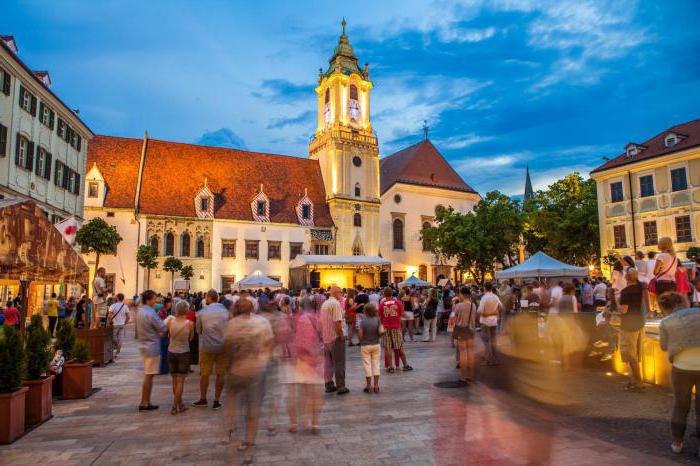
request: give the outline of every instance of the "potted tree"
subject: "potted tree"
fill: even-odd
[[[25,399],[28,389],[22,386],[22,381],[25,375],[26,367],[26,357],[21,335],[14,327],[6,326],[0,338],[0,444],[9,444],[24,434],[25,426]]]
[[[145,288],[149,290],[150,282],[150,274],[151,270],[157,268],[158,264],[157,260],[158,254],[157,248],[151,245],[140,245],[137,250],[136,260],[138,264],[142,267],[146,269],[146,284]]]
[[[62,320],[59,321],[56,333],[56,340],[54,345],[54,349],[62,352],[62,356],[66,362],[71,360],[73,356],[73,350],[75,345],[76,335],[75,329],[70,320]],[[56,396],[63,396],[63,372],[61,372],[54,374],[55,377],[53,383],[53,394]]]
[[[25,422],[27,426],[34,426],[44,422],[52,417],[52,383],[54,376],[49,373],[49,364],[52,354],[50,348],[50,335],[44,328],[41,316],[34,314],[31,319],[30,324],[25,333],[25,342],[27,361],[27,379],[24,384],[28,389],[25,401],[26,413]]]
[[[83,399],[89,397],[92,393],[92,361],[90,360],[87,343],[83,340],[76,340],[72,354],[72,361],[64,363],[63,374],[63,399]]]

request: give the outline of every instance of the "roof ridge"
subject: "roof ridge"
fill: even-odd
[[[161,139],[149,137],[149,141],[158,142],[169,144],[182,145],[194,147],[199,147],[226,151],[237,152],[277,157],[281,157],[289,159],[295,159],[313,161],[311,159],[299,156],[280,154],[233,148],[214,146],[192,143],[177,141],[169,141]]]

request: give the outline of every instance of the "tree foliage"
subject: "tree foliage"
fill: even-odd
[[[440,258],[457,260],[457,268],[470,272],[477,282],[483,283],[487,274],[493,274],[496,265],[511,266],[515,262],[519,240],[523,230],[523,216],[517,201],[513,200],[497,191],[488,193],[475,207],[473,212],[461,213],[451,208],[437,207],[436,212],[436,226],[421,231],[422,237],[427,240],[435,254]]]
[[[157,262],[158,252],[157,248],[151,245],[140,245],[137,250],[136,260],[139,265],[147,270],[146,287],[148,288],[150,281],[150,274],[151,270],[157,268],[158,264]]]
[[[51,340],[49,332],[44,328],[41,315],[35,314],[31,318],[30,325],[26,328],[25,339],[27,362],[27,376],[28,380],[39,380],[42,376],[48,372],[52,354],[50,346]]]
[[[532,254],[540,250],[549,255],[565,262],[583,266],[589,264],[598,258],[600,249],[596,188],[595,181],[591,179],[584,180],[576,171],[553,183],[544,190],[537,191],[532,199],[525,202],[523,208],[525,215],[525,227],[524,238],[528,252]]]
[[[163,270],[171,273],[171,292],[174,284],[174,276],[175,272],[179,271],[183,268],[183,264],[181,260],[171,256],[166,258],[163,264]]]
[[[183,266],[180,271],[180,276],[185,280],[189,280],[193,277],[194,273],[194,270],[192,265],[186,265],[188,266]]]
[[[22,341],[22,337],[17,329],[13,326],[4,326],[2,334],[0,337],[0,393],[12,393],[20,388],[26,375],[26,360],[25,347]]]
[[[67,361],[71,360],[73,356],[74,346],[75,346],[76,334],[75,329],[70,319],[62,319],[58,321],[58,326],[56,332],[55,350],[61,350],[64,358]]]
[[[116,227],[109,224],[102,218],[96,217],[84,224],[76,233],[76,243],[89,253],[96,253],[96,262],[95,269],[99,268],[99,263],[100,255],[105,254],[116,254],[118,244],[123,240],[117,231]]]
[[[688,248],[686,255],[689,260],[695,260],[699,258],[700,258],[700,247],[695,246],[691,246],[693,247]]]

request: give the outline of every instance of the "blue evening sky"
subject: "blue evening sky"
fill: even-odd
[[[340,32],[340,19],[347,17],[349,38],[362,64],[369,63],[373,82],[372,120],[379,139],[382,157],[420,140],[423,119],[428,120],[431,139],[467,181],[482,193],[496,188],[510,195],[522,193],[525,165],[529,164],[536,189],[574,170],[586,173],[601,162],[601,156],[616,156],[628,141],[641,141],[672,125],[700,117],[700,0],[633,1],[558,0],[428,1],[398,0],[338,2],[303,1],[3,1],[0,34],[15,34],[22,58],[31,68],[49,70],[57,93],[98,133],[141,138],[145,129],[153,138],[237,147],[304,157],[315,126],[315,86],[319,67],[326,67]]]

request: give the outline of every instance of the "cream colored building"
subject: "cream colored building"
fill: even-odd
[[[673,239],[679,258],[686,259],[685,252],[692,246],[699,246],[700,222],[700,119],[674,126],[641,143],[629,143],[624,148],[624,152],[592,171],[590,176],[597,182],[597,187],[601,248],[602,256],[612,252],[630,255],[636,250],[648,251],[655,250],[659,238],[667,236]]]
[[[71,216],[81,219],[83,215],[82,191],[88,142],[93,134],[73,110],[66,105],[51,89],[51,81],[47,71],[32,71],[20,58],[17,44],[12,36],[0,36],[0,196],[33,199],[54,224]]]
[[[116,226],[123,239],[115,256],[102,256],[100,264],[107,269],[107,281],[114,291],[131,295],[148,287],[161,291],[170,289],[171,275],[159,269],[149,275],[135,261],[138,245],[151,244],[159,251],[159,265],[170,255],[195,268],[190,290],[228,289],[231,284],[259,271],[288,285],[290,281],[290,262],[301,254],[317,262],[304,268],[308,278],[319,269],[321,286],[399,282],[413,274],[434,282],[441,278],[455,278],[454,264],[438,261],[420,239],[420,230],[433,223],[436,205],[451,206],[460,211],[470,211],[479,198],[427,139],[380,161],[377,136],[373,133],[370,115],[370,93],[373,86],[366,66],[361,69],[345,32],[344,28],[326,71],[321,70],[316,90],[318,118],[314,137],[309,146],[309,159],[164,141],[148,138],[137,139],[97,136],[92,140],[88,157],[89,170],[85,180],[85,217],[101,217]],[[388,274],[386,260],[391,261],[392,274]]]

